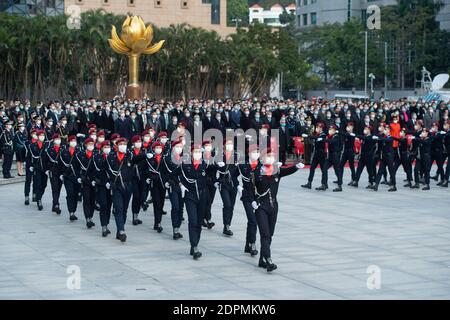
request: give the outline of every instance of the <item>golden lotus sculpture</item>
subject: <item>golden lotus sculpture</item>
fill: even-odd
[[[126,90],[126,97],[129,99],[136,99],[141,98],[141,88],[138,81],[139,61],[140,55],[145,54],[149,55],[154,54],[160,50],[166,40],[162,40],[157,43],[152,45],[153,35],[153,30],[150,25],[146,27],[144,22],[141,17],[137,16],[127,17],[122,26],[121,37],[118,36],[115,26],[112,26],[111,35],[112,39],[108,39],[111,48],[117,53],[127,55],[129,60],[129,83]]]

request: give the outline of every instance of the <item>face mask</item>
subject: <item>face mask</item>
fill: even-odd
[[[259,159],[259,153],[255,152],[252,152],[250,155],[250,159],[253,161],[257,161],[255,160]]]
[[[175,147],[174,150],[176,154],[180,154],[182,151],[182,147]]]
[[[248,116],[249,116],[249,112],[245,112],[245,115]]]
[[[70,141],[69,144],[69,146],[73,148],[76,147],[77,143],[76,141]]]
[[[274,157],[266,157],[265,164],[272,165],[274,162]]]
[[[33,134],[32,137],[33,139],[37,140],[37,135]]]
[[[193,155],[193,159],[197,161],[201,159],[202,157],[202,153],[200,152],[194,152]]]
[[[155,151],[156,154],[161,154],[162,153],[162,149],[160,148],[156,148]]]
[[[25,128],[24,127],[20,127],[19,130],[20,132],[24,132],[25,130]]]
[[[157,116],[158,115],[152,115],[152,119],[155,120],[156,120]]]
[[[161,138],[161,140],[160,140],[162,144],[166,144],[168,139],[166,138]]]
[[[48,126],[51,126],[49,127],[53,126],[53,122],[49,121],[51,122],[48,122]]]
[[[38,137],[39,141],[43,142],[45,140],[45,136],[40,136]]]
[[[97,138],[97,136],[95,135],[90,135],[90,138],[94,140],[98,139]]]
[[[153,138],[155,134],[153,131],[149,133],[151,138]]]
[[[260,117],[255,117],[255,120],[258,121],[260,120]]]
[[[103,151],[104,154],[109,154],[111,151],[111,149],[109,148],[104,148]]]
[[[120,153],[125,153],[127,150],[127,146],[125,145],[120,145],[119,144],[118,149]]]
[[[370,133],[368,130],[364,130],[364,134],[367,135],[371,134]]]
[[[286,123],[280,123],[281,128],[282,127],[285,127],[286,125]]]
[[[205,146],[205,151],[207,152],[211,152],[212,150],[212,146]]]
[[[138,142],[134,144],[134,146],[136,149],[140,149],[142,147],[142,143],[140,142]]]
[[[94,149],[94,145],[89,145],[85,148],[89,151],[93,151]]]
[[[226,147],[226,151],[233,151],[233,145],[231,145],[227,144]]]
[[[221,117],[216,117],[217,121],[221,121]]]
[[[99,143],[103,142],[105,139],[104,137],[99,137],[98,140]]]
[[[8,130],[11,130],[12,126],[10,125],[6,126],[7,131]]]
[[[54,144],[56,145],[60,145],[61,144],[61,140],[59,138],[58,140],[54,140]]]
[[[267,132],[266,130],[260,130],[260,134],[264,136],[268,133]]]
[[[149,142],[150,141],[150,137],[148,136],[144,136],[143,140],[145,141],[143,142]]]

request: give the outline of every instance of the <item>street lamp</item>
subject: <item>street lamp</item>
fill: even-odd
[[[360,34],[365,34],[365,94],[367,97],[367,90],[368,68],[368,31],[363,31],[365,32],[360,32]]]
[[[374,93],[373,86],[373,82],[375,78],[375,76],[372,72],[371,74],[370,72],[369,77],[371,80],[371,91],[370,98],[373,99]]]

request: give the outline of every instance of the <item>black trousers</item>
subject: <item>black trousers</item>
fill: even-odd
[[[445,180],[447,180],[448,181],[450,177],[450,156],[449,154],[445,154],[444,157],[444,164],[446,159],[447,160],[447,164],[445,172]]]
[[[106,226],[108,225],[110,221],[112,202],[112,198],[111,191],[109,190],[104,186],[97,186],[97,199],[100,209],[100,213],[99,211],[101,226]]]
[[[4,155],[2,168],[4,177],[8,177],[10,175],[10,171],[12,166],[13,158],[14,154],[12,150],[4,150]]]
[[[154,212],[154,223],[157,224],[161,223],[162,217],[163,209],[165,198],[165,192],[166,190],[157,179],[153,182],[153,186],[151,187],[151,191],[153,202],[152,201]]]
[[[211,209],[215,196],[216,192],[216,187],[213,185],[215,184],[207,183],[206,194],[207,192],[207,199],[205,211],[205,218],[207,221],[211,220],[212,216]]]
[[[412,167],[411,158],[408,152],[400,152],[400,156],[399,157],[397,152],[396,155],[394,159],[394,171],[397,172],[398,168],[399,168],[401,164],[407,176],[407,180],[411,182],[413,180],[412,173]]]
[[[328,160],[325,155],[315,155],[312,159],[310,169],[308,180],[309,183],[312,183],[317,166],[320,165],[321,173],[322,171],[322,176],[321,181],[322,185],[328,185],[328,171],[327,173],[328,167]]]
[[[341,164],[341,160],[340,158],[341,154],[337,152],[333,152],[329,154],[328,162],[328,166],[332,166],[334,170],[335,174],[337,178],[338,184],[340,187],[342,184]]]
[[[437,171],[436,173],[440,178],[441,181],[445,180],[444,179],[445,174],[444,169],[444,163],[445,159],[444,155],[443,150],[440,152],[432,152],[431,155],[431,162],[430,166],[434,163],[432,162],[436,162],[437,167]]]
[[[374,169],[373,162],[373,154],[362,154],[358,163],[358,164],[355,177],[355,181],[358,182],[363,171],[365,167],[366,168],[369,178],[369,183],[373,183],[375,180],[375,174],[373,170]]]
[[[277,219],[278,209],[278,204],[279,203],[275,202],[273,207],[268,204],[262,204],[257,208],[255,213],[258,227],[260,235],[261,251],[260,256],[266,258],[271,258],[271,251],[270,247],[272,242],[272,238],[274,234]]]
[[[244,200],[243,201],[242,200],[243,204],[246,214],[247,218],[247,220],[246,243],[255,243],[256,241],[257,226],[256,215],[252,206],[252,201]]]
[[[235,204],[237,195],[237,187],[227,186],[220,185],[220,194],[222,199],[223,205],[223,222],[224,226],[227,225],[231,225],[233,214]]]
[[[396,184],[396,180],[395,173],[396,175],[395,169],[393,156],[392,154],[388,156],[385,155],[384,154],[380,160],[380,164],[379,169],[376,176],[376,180],[375,183],[378,184],[380,183],[382,176],[387,174],[387,169],[389,172],[392,184],[395,188]]]
[[[188,217],[188,223],[189,239],[191,247],[197,247],[200,239],[202,228],[201,228],[204,217],[205,208],[206,204],[206,190],[199,190],[199,200],[194,200],[190,198],[185,198],[184,200]]]
[[[79,192],[80,192],[81,186],[76,180],[70,178],[64,177],[64,184],[66,192],[66,197],[67,205],[69,213],[75,213],[77,209],[77,200]]]
[[[24,195],[28,197],[31,189],[31,185],[33,180],[33,172],[30,171],[30,166],[28,162],[26,162],[25,169],[25,173],[26,173],[25,178],[24,191]],[[34,196],[35,194],[35,188],[33,183],[33,190],[32,192]]]
[[[143,181],[134,178],[133,183],[132,202],[131,207],[132,205],[132,213],[134,214],[138,214],[142,205],[145,200],[143,197],[145,194],[145,184],[146,184],[145,180]]]
[[[96,192],[96,188],[91,185],[88,183],[83,183],[82,186],[83,209],[86,220],[87,219],[93,217],[94,212],[95,208]]]
[[[33,182],[36,193],[36,200],[41,200],[46,188],[48,178],[44,171],[34,168],[34,171]]]
[[[52,202],[53,206],[58,205],[59,205],[59,200],[63,182],[60,179],[58,173],[50,172],[50,182],[52,193]]]
[[[345,166],[347,162],[349,163],[349,167],[351,171],[351,180],[354,181],[355,181],[356,170],[355,169],[355,156],[354,152],[348,151],[344,151],[344,152],[342,155],[340,163],[341,177],[341,182],[343,179],[343,175]]]
[[[172,227],[175,228],[179,228],[181,225],[183,215],[183,211],[184,201],[182,197],[180,188],[176,186],[177,187],[172,186],[169,190],[169,197],[171,204],[171,213]]]
[[[127,218],[127,212],[132,193],[133,188],[131,183],[127,183],[123,186],[118,186],[113,189],[112,194],[113,208],[113,212],[115,219],[116,224],[117,232],[125,230],[125,225]]]
[[[425,180],[425,184],[429,185],[430,181],[430,177],[431,161],[431,156],[428,154],[423,154],[420,159],[416,159],[416,161],[414,169],[414,177],[415,183],[419,183],[420,181],[420,174],[423,173]]]

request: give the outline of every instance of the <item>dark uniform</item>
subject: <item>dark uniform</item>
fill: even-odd
[[[361,141],[361,155],[358,164],[355,176],[355,180],[352,182],[351,186],[357,187],[360,177],[365,167],[368,174],[369,184],[368,188],[373,186],[373,184],[375,181],[375,172],[373,171],[374,165],[373,167],[374,155],[377,147],[376,142],[376,137],[372,135],[367,135],[363,136],[358,136]]]
[[[99,207],[100,222],[102,227],[102,236],[105,237],[111,232],[106,228],[109,224],[110,220],[112,203],[112,197],[110,188],[111,186],[110,180],[108,175],[107,162],[107,154],[102,153],[94,155],[94,165],[96,169],[95,177],[97,192],[97,200]]]
[[[431,150],[431,162],[430,166],[436,161],[437,169],[435,181],[439,178],[440,178],[441,183],[444,179],[444,145],[445,131],[444,133],[438,132],[434,132],[436,133],[432,133]]]
[[[327,167],[332,166],[334,170],[337,180],[338,187],[332,191],[342,191],[342,185],[341,162],[341,157],[343,150],[343,146],[342,137],[339,133],[335,133],[333,136],[329,137],[326,141],[328,144],[328,162]]]
[[[394,149],[393,145],[394,139],[390,136],[385,135],[378,138],[378,142],[380,149],[380,164],[379,169],[377,173],[375,181],[375,185],[373,188],[374,192],[378,190],[378,186],[381,180],[382,176],[386,174],[387,169],[388,170],[391,178],[391,187],[388,191],[396,191],[396,179],[395,175],[396,175],[394,164]]]
[[[326,190],[328,187],[327,183],[328,181],[328,162],[327,151],[325,147],[326,145],[326,141],[327,135],[323,132],[316,136],[309,136],[308,139],[314,141],[314,147],[311,158],[311,163],[309,175],[308,180],[308,184],[301,186],[305,188],[311,189],[311,186],[317,166],[319,165],[322,173],[321,182],[321,187],[315,189],[318,190]]]
[[[29,194],[31,189],[31,185],[33,181],[33,173],[30,169],[32,166],[31,145],[35,143],[37,143],[37,141],[33,139],[26,141],[26,145],[25,166],[25,180],[24,189],[25,201],[25,205],[29,205]],[[32,200],[33,201],[35,201],[35,187],[33,183]]]
[[[42,197],[45,191],[47,184],[47,177],[46,173],[47,167],[45,152],[47,147],[45,143],[38,141],[38,142],[30,146],[32,165],[30,169],[33,173],[33,183],[36,194],[36,199],[39,211],[43,209],[42,202]]]
[[[94,213],[95,208],[96,192],[95,184],[96,168],[94,163],[95,151],[90,151],[86,150],[84,151],[80,151],[76,156],[79,165],[80,171],[81,184],[81,188],[83,203],[83,209],[86,221],[87,228],[91,228],[96,225],[92,220]]]
[[[63,175],[63,181],[66,192],[66,197],[67,205],[70,217],[70,221],[74,221],[77,220],[75,213],[77,209],[77,198],[80,191],[81,187],[80,183],[78,182],[79,176],[79,163],[76,158],[76,154],[80,151],[76,147],[74,148],[68,146],[62,150],[60,156],[60,161],[62,165]]]
[[[412,174],[412,167],[410,151],[410,147],[408,144],[408,139],[406,138],[393,138],[399,142],[398,147],[395,152],[399,154],[395,157],[396,161],[394,164],[394,169],[395,175],[401,164],[406,174],[407,179],[407,183],[404,187],[411,187],[412,185],[411,183],[413,179]]]
[[[133,225],[143,224],[142,222],[138,217],[140,210],[144,200],[146,183],[145,174],[144,172],[145,168],[144,164],[142,163],[145,158],[146,153],[145,149],[137,149],[133,148],[130,155],[134,164],[133,186],[132,201],[132,211],[133,217],[132,221]]]
[[[64,171],[63,165],[59,159],[62,147],[60,145],[56,145],[52,143],[49,146],[46,151],[46,156],[48,160],[48,164],[49,176],[52,193],[52,211],[58,214],[62,213],[61,212],[59,200],[63,182],[61,178],[60,178]]]
[[[443,187],[448,187],[448,183],[450,176],[450,130],[448,130],[445,135],[444,140],[444,148],[445,152],[444,157],[444,162],[447,161],[447,165],[446,167],[444,180],[442,184],[440,185]]]
[[[344,147],[341,158],[340,164],[341,182],[343,181],[343,175],[345,166],[348,161],[351,174],[351,181],[354,181],[356,175],[355,164],[354,159],[355,161],[355,135],[347,132],[346,132],[342,134],[344,141]]]
[[[209,154],[204,153],[204,160],[206,164],[206,182],[207,200],[204,218],[202,225],[210,229],[216,224],[211,221],[212,217],[212,213],[211,210],[213,202],[215,197],[216,191],[215,183],[217,182],[217,166],[215,163],[215,158],[212,154],[208,155]]]
[[[12,165],[14,154],[14,142],[13,144],[14,135],[12,129],[8,130],[5,128],[0,134],[0,146],[2,150],[3,154],[3,163],[2,167],[3,171],[3,177],[6,179],[12,178],[10,172]]]
[[[149,179],[151,195],[152,195],[152,201],[154,212],[154,225],[153,229],[160,233],[163,229],[161,225],[162,217],[163,213],[163,209],[165,198],[165,191],[166,191],[163,180],[161,174],[164,165],[162,162],[163,154],[155,155],[152,159],[146,159],[146,174],[145,178]]]
[[[420,173],[424,173],[425,185],[423,190],[429,190],[431,162],[431,146],[432,138],[428,137],[424,138],[416,138],[413,140],[417,140],[418,145],[416,158],[416,162],[414,170],[414,176],[415,184],[412,188],[419,188],[420,177]]]

